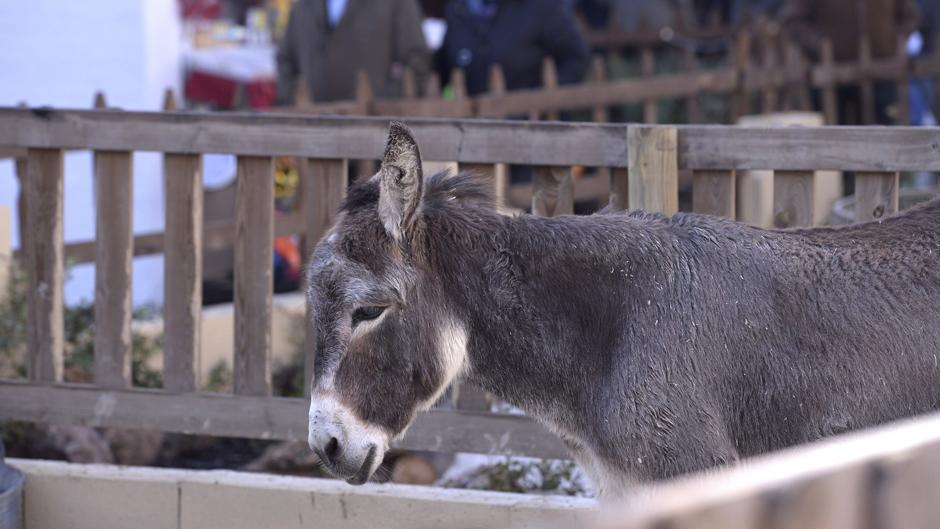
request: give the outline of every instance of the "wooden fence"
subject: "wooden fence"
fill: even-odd
[[[642,122],[652,125],[660,121],[658,105],[663,102],[681,102],[683,122],[693,124],[705,121],[701,107],[703,95],[726,98],[726,111],[721,121],[732,124],[744,114],[813,109],[812,93],[819,92],[818,109],[825,115],[827,124],[836,124],[838,119],[837,89],[842,86],[858,86],[860,93],[860,124],[876,123],[875,83],[881,81],[895,84],[898,98],[893,118],[895,124],[907,125],[910,106],[909,81],[914,78],[940,80],[940,55],[907,58],[902,38],[897,56],[877,60],[872,57],[870,44],[864,38],[860,43],[860,56],[857,61],[835,63],[830,42],[822,44],[820,61],[810,62],[796,46],[779,35],[755,34],[740,31],[730,47],[731,54],[716,67],[705,67],[690,49],[683,50],[681,69],[670,73],[657,73],[653,47],[640,47],[641,76],[635,78],[608,79],[605,57],[595,57],[587,81],[573,85],[558,85],[555,65],[551,59],[544,59],[541,88],[507,91],[502,68],[497,64],[491,69],[488,91],[473,97],[467,95],[463,72],[456,70],[452,76],[452,97],[443,98],[439,80],[433,75],[421,94],[413,74],[407,71],[402,80],[402,99],[375,99],[365,73],[359,74],[355,100],[327,103],[313,103],[301,81],[296,104],[283,111],[320,115],[360,115],[502,119],[513,116],[552,120],[564,112],[589,111],[594,122],[609,122],[612,107],[633,104],[642,105]]]
[[[26,155],[27,233],[23,265],[29,276],[27,380],[0,380],[0,414],[1,418],[258,438],[305,440],[307,405],[303,400],[271,397],[271,250],[273,241],[272,156],[294,156],[305,160],[309,170],[302,189],[309,203],[300,232],[316,240],[326,230],[346,188],[345,160],[376,157],[382,150],[388,121],[376,118],[322,118],[273,115],[154,113],[0,108],[0,146]],[[694,209],[699,212],[735,217],[735,169],[775,169],[774,204],[779,226],[808,225],[811,219],[814,169],[852,170],[857,173],[859,219],[877,218],[897,210],[899,170],[940,170],[939,135],[935,129],[891,128],[807,128],[751,129],[721,126],[658,126],[435,120],[409,120],[427,160],[455,161],[463,168],[491,174],[495,163],[538,165],[533,204],[535,214],[552,215],[572,212],[572,165],[611,168],[611,206],[676,212],[678,170],[693,171]],[[204,236],[200,154],[221,152],[238,155],[235,245],[235,329],[235,335],[234,395],[201,393],[198,382],[201,259]],[[165,361],[163,390],[133,389],[130,377],[130,260],[134,254],[130,210],[134,151],[162,151],[166,178]],[[66,150],[94,150],[99,205],[97,212],[94,384],[63,384],[63,157]],[[565,457],[560,441],[526,418],[480,412],[438,410],[422,414],[398,446],[409,449],[521,454],[545,457]],[[313,358],[305,358],[308,374]]]

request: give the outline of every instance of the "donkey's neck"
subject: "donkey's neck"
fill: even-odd
[[[549,219],[527,216],[512,218],[479,212],[469,229],[456,228],[443,218],[436,226],[449,235],[427,237],[439,246],[431,250],[433,271],[468,333],[469,379],[492,393],[570,432],[578,429],[570,416],[600,406],[599,386],[613,369],[615,348],[623,349],[616,334],[617,320],[624,317],[629,301],[623,290],[635,273],[639,256],[636,238],[644,239],[642,221],[621,215]]]

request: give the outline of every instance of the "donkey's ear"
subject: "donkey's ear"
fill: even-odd
[[[380,173],[380,195],[378,209],[380,218],[387,232],[395,239],[399,241],[408,236],[416,220],[422,196],[423,177],[419,149],[410,131],[401,122],[391,122]]]

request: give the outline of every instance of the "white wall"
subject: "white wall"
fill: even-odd
[[[31,106],[47,105],[71,108],[89,108],[97,91],[104,91],[110,106],[131,110],[160,110],[164,89],[171,88],[181,93],[181,29],[176,0],[30,0],[26,2],[0,1],[0,107],[26,102]],[[65,242],[93,239],[94,235],[94,204],[91,155],[87,153],[70,153],[65,157]],[[159,154],[138,152],[135,156],[134,195],[134,226],[137,233],[163,230],[163,201],[162,168]],[[134,260],[134,303],[162,302],[162,256]],[[94,267],[86,265],[74,268],[66,287],[66,302],[93,299]],[[15,209],[18,191],[12,161],[0,161],[0,204]],[[18,246],[18,236],[14,233],[14,246]],[[18,230],[14,213],[14,232]]]

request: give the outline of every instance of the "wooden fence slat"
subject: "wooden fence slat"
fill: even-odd
[[[678,136],[676,127],[652,127],[630,126],[627,133],[629,164],[629,209],[640,209],[668,214],[672,214],[678,211]]]
[[[271,344],[272,322],[273,258],[273,160],[269,157],[239,157],[236,193],[236,214],[234,318],[235,334],[234,369],[234,389],[237,394],[262,396],[271,394]]]
[[[348,185],[348,164],[347,160],[309,159],[307,163],[306,177],[302,185],[304,195],[303,200],[306,210],[306,246],[308,253],[312,251],[313,247],[327,232],[332,225],[336,214],[345,196]],[[304,360],[304,382],[305,394],[309,394],[313,373],[316,338],[315,330],[312,321],[313,315],[308,302],[306,306]]]
[[[734,220],[736,216],[736,176],[733,170],[701,170],[693,172],[693,212],[725,217]]]
[[[30,149],[28,153],[28,174],[26,179],[28,242],[26,265],[29,291],[32,295],[27,296],[28,308],[27,370],[30,380],[59,382],[63,378],[63,335],[64,331],[63,298],[64,261],[63,238],[63,184],[64,162],[63,151],[56,149]]]
[[[859,82],[860,97],[862,106],[860,114],[862,120],[861,125],[871,125],[876,123],[875,113],[874,80],[869,76],[867,71],[871,64],[872,60],[871,44],[869,39],[865,36],[861,36],[859,44],[859,64],[862,76]]]
[[[899,174],[895,172],[858,172],[855,176],[855,222],[864,222],[880,219],[898,212],[899,204]]]
[[[778,228],[801,227],[808,227],[813,225],[814,204],[814,183],[815,173],[811,171],[775,171],[773,198],[774,225]]]
[[[559,85],[557,69],[553,58],[549,56],[543,59],[542,72],[542,86],[544,90],[551,91],[556,90]],[[557,121],[559,118],[559,112],[553,109],[546,112],[544,117],[549,121]],[[531,119],[536,120],[538,119],[539,112],[536,108],[530,111]]]
[[[591,83],[599,85],[606,81],[606,64],[603,56],[596,56],[592,58],[591,69]],[[607,107],[601,104],[594,107],[592,111],[592,121],[598,123],[609,122]]]
[[[827,125],[836,125],[838,122],[838,108],[835,83],[831,76],[832,70],[834,66],[834,53],[831,41],[826,40],[822,43],[821,54],[821,64],[818,69],[825,73],[827,77],[826,81],[820,86],[822,92],[823,106],[823,111]]]
[[[617,168],[610,168],[610,191],[609,206],[614,211],[626,211],[629,207],[629,177],[627,169]]]
[[[919,448],[901,458],[885,458],[874,465],[872,470],[879,482],[874,495],[869,501],[873,502],[874,520],[869,521],[871,527],[898,529],[923,529],[935,527],[940,517],[940,503],[928,495],[938,487],[937,476],[940,476],[940,450]]]
[[[910,102],[910,81],[907,52],[907,44],[905,36],[899,36],[897,47],[897,54],[895,59],[897,63],[897,73],[895,76],[897,91],[896,98],[896,110],[897,114],[894,121],[895,125],[904,126],[911,125]],[[933,53],[937,53],[936,49]]]
[[[699,104],[700,93],[696,91],[689,94],[685,101],[686,109],[686,118],[688,123],[692,124],[702,122],[700,102]],[[698,60],[693,49],[686,47],[683,53],[683,60],[687,72],[694,73],[701,70]]]
[[[16,158],[14,167],[19,191],[16,208],[17,208],[19,241],[20,247],[22,249],[29,248],[28,238],[27,203],[27,185],[29,161],[27,152],[25,156]]]
[[[203,251],[203,185],[201,156],[184,154],[165,154],[164,159],[164,170],[166,201],[164,260],[164,318],[165,326],[164,367],[164,389],[169,392],[178,393],[191,392],[199,389]]]
[[[96,202],[96,234],[95,297],[94,378],[96,385],[110,389],[131,386],[131,322],[132,318],[131,297],[133,241],[133,165],[131,152],[96,151],[94,155]]]
[[[651,48],[646,47],[641,52],[641,70],[643,77],[651,77],[655,75],[655,57]],[[653,98],[648,98],[643,103],[643,119],[645,124],[654,124],[658,122],[657,109],[657,99]]]
[[[747,30],[742,30],[734,41],[733,54],[732,60],[736,74],[736,79],[735,88],[731,99],[730,122],[735,123],[740,117],[748,114],[750,109],[750,96],[740,79],[748,77],[751,66],[750,54],[752,37]]]
[[[543,166],[534,168],[533,181],[532,214],[549,217],[573,213],[573,186],[570,167],[549,167]]]
[[[0,108],[0,144],[25,147],[147,151],[183,153],[226,153],[251,156],[272,155],[356,159],[377,157],[381,154],[388,131],[388,119],[223,113],[181,113],[74,111],[67,110],[33,111],[28,109]],[[623,166],[626,146],[623,140],[625,124],[606,124],[530,123],[519,121],[409,119],[405,122],[414,133],[427,160],[481,163],[503,162],[515,164]]]
[[[506,178],[508,169],[499,167],[498,164],[486,164],[458,163],[458,172],[466,172],[478,174],[492,180],[493,202],[497,207],[506,205],[507,199],[506,195],[507,191],[508,183]]]
[[[36,420],[37,416],[47,423],[158,430],[168,432],[262,439],[301,441],[307,440],[307,413],[310,401],[303,399],[211,394],[188,394],[178,395],[152,390],[103,390],[85,385],[49,385],[0,380],[0,417],[10,420]],[[405,436],[393,445],[401,449],[498,454],[524,454],[535,457],[564,459],[570,457],[560,440],[531,419],[516,415],[431,410],[419,414]],[[101,413],[101,402],[106,402],[108,413]]]

